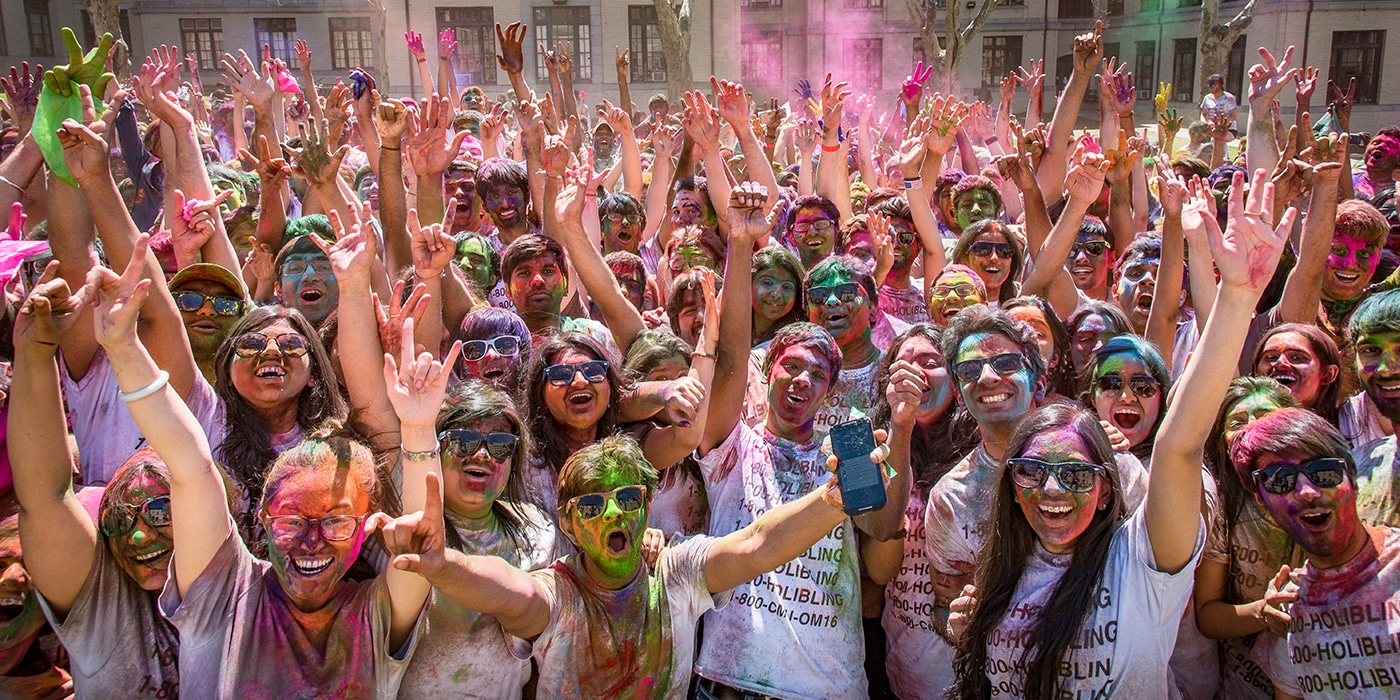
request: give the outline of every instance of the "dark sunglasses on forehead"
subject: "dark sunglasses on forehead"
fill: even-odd
[[[464,429],[451,429],[438,434],[438,438],[442,446],[443,452],[459,460],[464,460],[476,454],[484,443],[491,457],[499,462],[512,457],[520,436],[510,433],[495,432],[486,434]]]
[[[475,361],[482,360],[490,349],[502,357],[516,357],[520,351],[520,340],[514,336],[499,336],[488,340],[471,340],[463,343],[461,353],[464,360]]]
[[[205,302],[212,303],[214,312],[220,316],[232,317],[242,315],[245,306],[242,300],[220,295],[206,295],[191,291],[174,292],[173,297],[178,309],[183,312],[196,312],[203,308]]]
[[[1108,249],[1108,245],[1106,241],[1093,240],[1074,244],[1069,252],[1068,259],[1077,258],[1081,251],[1091,258],[1097,258],[1103,255]]]
[[[1000,243],[989,241],[979,241],[971,244],[969,250],[975,256],[981,258],[991,257],[994,252],[998,258],[1005,259],[1011,259],[1015,250],[1011,243]]]
[[[982,376],[984,366],[990,365],[997,375],[1005,377],[1014,373],[1024,368],[1024,359],[1019,353],[1005,353],[986,358],[973,359],[960,362],[954,365],[954,372],[964,382],[975,382]]]
[[[1297,484],[1297,478],[1300,473],[1305,474],[1310,482],[1318,488],[1337,488],[1347,479],[1347,462],[1342,458],[1325,457],[1310,460],[1296,464],[1279,463],[1253,471],[1252,475],[1256,481],[1266,492],[1277,495],[1285,495],[1294,491]]]
[[[291,333],[283,333],[271,338],[261,333],[249,333],[237,337],[234,341],[234,352],[238,357],[245,358],[253,357],[264,353],[268,348],[270,342],[274,343],[281,353],[290,357],[300,357],[306,355],[309,349],[307,339],[299,334]]]
[[[168,527],[171,523],[170,495],[163,495],[147,499],[139,508],[130,504],[120,504],[110,507],[102,517],[100,523],[102,531],[107,537],[119,537],[131,531],[135,524],[135,519],[138,514],[145,523],[152,527]]]
[[[1135,396],[1146,399],[1156,396],[1159,392],[1161,387],[1155,378],[1147,375],[1135,375],[1127,379],[1127,386]],[[1095,381],[1096,391],[1103,393],[1121,393],[1124,386],[1124,377],[1114,374],[1099,376]]]
[[[860,292],[860,286],[855,283],[844,283],[836,285],[810,287],[805,290],[808,305],[819,306],[826,304],[834,294],[840,303],[849,303],[856,299]]]
[[[590,383],[596,384],[604,382],[607,378],[610,365],[607,360],[594,360],[581,363],[548,365],[544,370],[545,379],[553,386],[566,386],[572,383],[577,373],[582,373],[583,377]]]
[[[611,492],[586,494],[573,498],[570,502],[582,519],[591,520],[601,516],[607,511],[607,504],[610,499],[616,501],[620,510],[626,513],[631,513],[640,510],[645,502],[647,491],[645,487],[639,485],[623,486]]]
[[[1026,489],[1038,489],[1043,488],[1052,472],[1060,485],[1064,490],[1076,493],[1086,493],[1092,490],[1098,477],[1104,473],[1104,468],[1100,465],[1077,461],[1053,463],[1026,457],[1008,458],[1007,463],[1013,481],[1018,487]]]

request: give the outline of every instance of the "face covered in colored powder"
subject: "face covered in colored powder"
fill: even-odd
[[[983,231],[972,244],[966,264],[974,270],[983,281],[990,297],[998,297],[997,291],[1008,281],[1011,271],[1014,243],[1001,231]]]
[[[496,270],[492,268],[490,253],[487,249],[487,243],[478,238],[465,238],[457,245],[454,261],[463,272],[467,280],[479,294],[488,294],[495,286],[498,279]]]
[[[564,272],[555,256],[548,254],[541,254],[518,265],[511,273],[511,277],[507,282],[509,295],[521,315],[534,314],[546,314],[558,316],[568,285]]]
[[[819,281],[815,281],[806,291],[809,321],[826,329],[843,349],[869,337],[874,306],[865,289],[854,277],[841,269]]]
[[[895,256],[892,268],[895,271],[900,271],[910,268],[922,250],[912,221],[898,218],[890,218],[890,234],[893,239]]]
[[[529,338],[522,340],[513,335],[503,335],[490,338],[464,338],[459,373],[462,378],[480,380],[508,393],[513,392],[516,386],[516,373],[520,364],[520,349],[523,344],[529,344]]]
[[[463,173],[455,183],[450,181],[446,184],[446,191],[449,197],[455,197],[457,205],[452,213],[451,228],[451,233],[475,228],[478,222],[480,202],[474,177]]]
[[[360,201],[369,203],[373,213],[379,214],[379,189],[377,178],[371,175],[363,178],[357,190],[357,195]]]
[[[545,382],[544,395],[546,407],[554,421],[565,427],[576,430],[585,430],[594,426],[601,420],[608,407],[611,397],[609,381],[605,378],[597,384],[587,381],[582,370],[576,370],[568,384],[556,386],[542,376],[536,380]],[[600,359],[584,351],[570,348],[558,355],[552,364],[582,364]]]
[[[1389,177],[1394,170],[1400,167],[1400,141],[1386,134],[1382,134],[1375,137],[1368,143],[1364,152],[1363,161],[1366,169]]]
[[[525,224],[525,209],[527,200],[524,192],[518,187],[507,184],[499,184],[491,187],[486,191],[483,203],[488,214],[498,228],[509,229],[515,229]]]
[[[628,300],[639,312],[645,310],[645,300],[647,289],[647,282],[643,275],[644,269],[633,265],[625,264],[611,264],[610,269],[624,295]]]
[[[1296,481],[1292,490],[1284,494],[1275,494],[1267,491],[1256,476],[1255,496],[1273,520],[1299,544],[1318,566],[1332,567],[1345,562],[1323,562],[1319,561],[1343,555],[1362,526],[1356,514],[1356,501],[1357,491],[1354,477],[1349,474],[1338,486],[1330,488],[1317,487],[1306,474],[1296,474]],[[1254,468],[1258,470],[1281,464],[1298,464],[1311,459],[1265,453],[1256,462]]]
[[[1380,259],[1380,253],[1377,247],[1353,235],[1336,235],[1333,239],[1331,251],[1327,259],[1322,288],[1322,299],[1330,301],[1350,300],[1360,297],[1374,274]]]
[[[1107,240],[1097,233],[1091,234],[1080,233],[1065,263],[1066,268],[1070,273],[1075,287],[1081,291],[1102,290],[1108,286],[1109,273],[1114,263],[1114,255]]]
[[[703,329],[706,306],[704,298],[699,289],[693,288],[685,297],[677,315],[677,327],[675,331],[678,337],[693,346],[697,345],[700,333]]]
[[[241,397],[260,411],[266,413],[278,410],[290,402],[296,402],[302,391],[312,385],[311,356],[309,350],[297,356],[298,348],[307,348],[309,340],[299,334],[286,319],[279,320],[250,334],[260,334],[264,338],[244,340],[237,336],[229,341],[236,343],[230,373],[232,384]],[[261,341],[262,351],[251,350],[258,344],[251,341]]]
[[[505,417],[498,415],[447,429],[448,436],[442,445],[444,505],[449,512],[464,518],[482,518],[488,514],[492,505],[503,493],[513,467],[511,455],[503,446],[505,440],[498,440],[498,446],[491,446],[490,435],[516,435],[517,431]],[[457,429],[474,432],[479,437],[453,432]],[[479,441],[474,445],[469,443],[474,439]],[[496,457],[504,452],[504,457]]]
[[[915,415],[916,421],[923,425],[928,425],[942,417],[953,404],[953,384],[947,370],[942,353],[936,344],[923,336],[912,336],[900,346],[895,359],[909,361],[921,370],[928,388],[923,392],[921,401]]]
[[[1160,414],[1164,389],[1153,376],[1144,362],[1134,355],[1124,353],[1110,356],[1098,368],[1093,387],[1093,402],[1096,413],[1123,433],[1133,448],[1140,445],[1151,436]]]
[[[702,225],[704,217],[704,209],[701,194],[691,190],[680,190],[675,193],[670,214],[673,228],[679,228],[692,225]]]
[[[1036,332],[1040,353],[1048,372],[1055,368],[1057,361],[1055,352],[1053,332],[1041,309],[1031,306],[1018,306],[1006,312],[1012,317],[1025,322]]]
[[[33,592],[29,576],[23,562],[23,554],[17,527],[5,527],[5,535],[0,537],[0,641],[6,644],[0,651],[29,638],[43,626],[45,618],[37,599]]]
[[[269,499],[261,520],[268,533],[268,559],[287,598],[301,610],[309,612],[322,609],[342,587],[344,575],[359,553],[364,537],[362,523],[370,508],[370,498],[354,477],[346,478],[330,469],[314,469],[291,475],[283,480]],[[343,516],[353,519],[352,526]]]
[[[641,547],[648,516],[650,495],[645,487],[631,484],[621,474],[605,474],[598,485],[598,491],[575,498],[566,503],[560,526],[584,554],[586,571],[596,584],[606,589],[615,590],[625,587],[637,576],[642,562]],[[601,510],[597,504],[599,495],[603,496]]]
[[[213,357],[229,333],[242,317],[242,305],[241,294],[210,280],[195,279],[182,282],[179,288],[170,290],[181,305],[188,301],[197,301],[202,304],[194,311],[179,310],[194,356],[201,361]],[[235,315],[221,315],[215,308],[216,302],[230,311],[236,304],[241,312]],[[205,296],[204,300],[195,300],[193,296],[187,296],[185,300],[178,299],[181,293]]]
[[[647,372],[645,381],[674,381],[687,374],[690,368],[689,358],[683,355],[676,354],[659,362]]]
[[[1090,526],[1097,511],[1107,506],[1111,496],[1111,484],[1101,475],[1095,478],[1093,487],[1087,493],[1077,493],[1065,488],[1055,474],[1045,474],[1044,483],[1038,488],[1027,488],[1016,483],[1015,492],[1023,514],[1047,551],[1061,554],[1073,552],[1076,541]],[[1069,462],[1093,463],[1083,439],[1071,429],[1064,427],[1045,431],[1031,438],[1020,456],[1054,464]]]
[[[151,521],[169,523],[169,490],[148,473],[143,473],[127,483],[125,492],[112,499],[112,504],[100,514],[99,523],[115,561],[122,571],[144,590],[159,591],[164,587],[173,550],[173,536],[169,525],[152,525]]]
[[[833,371],[826,358],[807,345],[795,344],[783,348],[782,355],[774,359],[769,375],[768,402],[768,421],[770,432],[781,435],[801,434],[810,426],[828,393],[831,386]]]
[[[278,273],[278,296],[282,303],[301,312],[315,325],[320,325],[338,305],[338,284],[333,274],[330,262],[324,253],[317,251],[309,253],[297,253],[286,256]]]
[[[644,213],[630,202],[624,202],[607,214],[600,217],[605,253],[625,251],[637,254],[639,249],[646,222]]]
[[[984,189],[974,189],[963,193],[954,200],[954,214],[960,227],[964,230],[978,221],[997,218],[1001,212],[994,195]]]
[[[1231,445],[1238,434],[1251,423],[1268,414],[1281,408],[1279,404],[1266,394],[1252,394],[1244,397],[1230,406],[1226,413],[1223,434],[1226,446]]]
[[[1303,407],[1310,408],[1315,404],[1323,387],[1336,381],[1340,369],[1334,366],[1323,367],[1309,340],[1298,332],[1282,332],[1269,337],[1264,346],[1258,363],[1254,369],[1256,375],[1270,377],[1287,387]]]
[[[1033,407],[1039,387],[1022,359],[1015,370],[1000,375],[989,359],[1002,355],[1022,356],[1022,348],[1008,337],[995,333],[976,333],[965,338],[960,345],[956,361],[957,366],[969,361],[986,360],[970,380],[963,377],[961,369],[957,378],[960,400],[979,425],[1012,429]],[[976,367],[968,364],[968,372],[976,371]]]
[[[1400,331],[1381,330],[1359,337],[1355,344],[1357,374],[1368,396],[1381,414],[1393,421],[1400,420]]]
[[[1145,329],[1150,312],[1160,261],[1159,257],[1145,257],[1141,255],[1135,255],[1123,263],[1120,276],[1114,289],[1115,300],[1128,317],[1135,329]]]
[[[796,244],[798,254],[806,269],[812,268],[819,262],[832,254],[835,245],[836,223],[820,208],[813,206],[805,206],[796,210],[793,220],[791,235]]]
[[[1088,364],[1094,353],[1100,346],[1114,335],[1107,321],[1101,314],[1091,313],[1082,318],[1077,328],[1073,329],[1071,333],[1071,355],[1076,374],[1081,373]]]
[[[874,262],[872,241],[868,227],[861,226],[850,233],[846,241],[846,253],[861,260],[873,268]]]
[[[961,270],[942,273],[935,282],[930,294],[929,307],[930,320],[936,325],[943,326],[957,313],[968,306],[987,303],[985,297],[978,289],[971,275]]]
[[[791,311],[796,299],[798,285],[802,283],[786,268],[774,266],[755,272],[753,279],[753,294],[752,307],[755,314],[770,322],[775,322]]]

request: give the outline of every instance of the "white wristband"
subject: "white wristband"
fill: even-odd
[[[152,383],[145,387],[129,393],[118,391],[118,399],[125,403],[131,403],[148,397],[154,394],[162,388],[168,383],[170,376],[168,372],[160,369],[158,377]]]

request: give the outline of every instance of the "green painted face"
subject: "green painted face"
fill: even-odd
[[[497,284],[497,274],[490,264],[490,256],[485,243],[479,239],[469,238],[460,243],[457,248],[454,262],[462,269],[468,280],[480,291],[488,293]]]
[[[631,512],[626,511],[623,506],[628,494],[618,494],[617,490],[634,485],[622,474],[610,474],[604,476],[597,492],[572,499],[565,505],[565,530],[584,555],[586,569],[597,584],[609,589],[621,589],[634,579],[641,566],[641,548],[648,517],[650,495],[643,486],[644,500],[641,507]],[[580,511],[580,500],[595,494],[604,495],[603,512],[595,517],[585,519]]]
[[[960,226],[964,229],[979,221],[996,218],[1000,213],[1000,208],[991,192],[980,189],[974,189],[959,196],[955,203],[955,215]]]

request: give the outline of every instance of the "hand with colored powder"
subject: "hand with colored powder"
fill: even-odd
[[[19,70],[14,66],[10,66],[10,74],[8,78],[0,77],[0,87],[5,92],[7,110],[11,113],[21,137],[30,132],[43,84],[41,77],[44,73],[44,67],[37,64],[32,74],[28,61],[23,61]]]
[[[916,66],[913,75],[907,76],[902,85],[901,94],[901,100],[905,103],[907,113],[916,110],[922,97],[924,86],[933,71],[933,65],[929,64],[926,69],[923,61],[919,61]]]
[[[1159,82],[1159,88],[1157,92],[1154,96],[1154,106],[1157,112],[1160,113],[1165,112],[1171,90],[1171,83]]]

